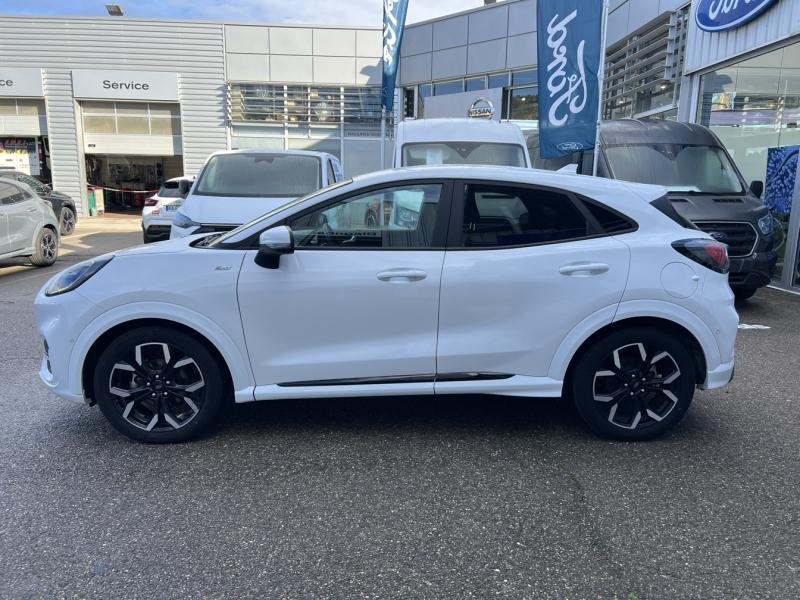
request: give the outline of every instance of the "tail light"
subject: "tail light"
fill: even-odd
[[[684,256],[716,272],[725,274],[729,272],[729,260],[726,245],[716,241],[707,239],[688,239],[677,241],[672,243],[672,247],[678,252]]]
[[[158,202],[158,199],[154,197],[149,197],[144,200],[144,206],[156,206]]]

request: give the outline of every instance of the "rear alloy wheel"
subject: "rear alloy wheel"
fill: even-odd
[[[186,441],[207,430],[215,421],[221,407],[224,389],[218,364],[207,348],[190,335],[165,327],[148,327],[130,331],[116,338],[102,354],[94,373],[94,397],[103,413],[120,432],[136,440],[152,443],[172,443]]]
[[[62,208],[60,218],[60,232],[62,236],[68,236],[74,233],[76,225],[76,219],[74,211],[70,208],[66,206]]]
[[[694,363],[689,351],[672,335],[655,329],[631,328],[612,333],[592,346],[579,360],[574,371],[573,389],[576,408],[586,423],[599,434],[621,440],[644,440],[658,436],[676,425],[685,414],[692,400],[696,383]]]
[[[45,227],[38,234],[34,253],[30,258],[31,263],[35,266],[43,267],[52,265],[56,260],[58,255],[59,241],[58,235],[52,229]]]

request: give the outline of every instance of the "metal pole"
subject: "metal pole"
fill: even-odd
[[[385,151],[386,129],[386,108],[382,106],[381,117],[381,136],[380,147],[381,159],[380,163],[381,165],[381,169],[385,169]]]
[[[603,107],[603,90],[605,75],[606,49],[607,35],[607,23],[609,4],[609,0],[604,0],[603,5],[603,13],[601,25],[601,58],[598,73],[598,105],[597,126],[595,146],[593,160],[592,175],[596,178],[598,170],[600,141],[600,127],[602,119]]]

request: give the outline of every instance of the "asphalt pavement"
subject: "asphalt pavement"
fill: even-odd
[[[140,242],[137,220],[82,221],[77,235],[64,240],[68,253],[51,269],[34,269],[17,260],[0,264],[0,598],[533,598],[638,600],[672,598],[800,598],[800,296],[765,289],[739,308],[743,324],[770,327],[740,330],[736,379],[726,390],[698,393],[686,419],[667,437],[644,444],[617,443],[594,438],[561,402],[479,396],[274,402],[232,407],[217,432],[190,445],[150,446],[130,442],[115,432],[97,409],[69,404],[50,394],[37,380],[41,349],[32,311],[33,295],[52,273],[86,257]]]

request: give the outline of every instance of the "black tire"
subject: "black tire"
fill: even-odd
[[[692,355],[677,336],[654,328],[632,327],[614,332],[596,342],[581,355],[572,372],[571,386],[576,409],[581,417],[593,431],[603,436],[619,440],[638,441],[654,438],[673,428],[683,417],[691,404],[696,384],[696,375]]]
[[[30,258],[31,263],[35,266],[40,267],[50,266],[56,262],[58,256],[59,242],[58,234],[54,230],[44,227],[39,232],[35,244],[35,252]]]
[[[735,296],[736,301],[740,302],[745,301],[749,299],[757,292],[758,288],[752,287],[733,287],[732,290]]]
[[[118,431],[137,441],[160,444],[184,442],[199,436],[216,424],[223,401],[225,387],[220,367],[211,351],[202,343],[190,335],[165,326],[151,326],[131,330],[115,338],[101,354],[94,371],[93,380],[93,396],[105,416]]]
[[[66,206],[62,208],[59,220],[60,236],[68,236],[75,232],[76,220],[75,213],[72,208]]]

